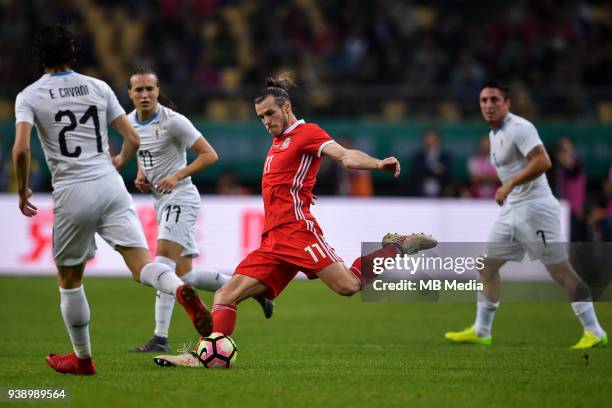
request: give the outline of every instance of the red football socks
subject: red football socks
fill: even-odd
[[[378,275],[373,273],[373,263],[374,258],[392,258],[401,253],[395,245],[390,245],[377,250],[366,256],[363,256],[356,259],[351,266],[350,270],[360,283],[362,289]]]
[[[212,310],[213,328],[213,332],[219,332],[229,336],[233,333],[235,327],[236,319],[236,307],[233,305],[218,304],[214,304]]]

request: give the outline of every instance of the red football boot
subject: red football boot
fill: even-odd
[[[176,300],[184,307],[193,323],[194,326],[199,334],[203,336],[208,336],[212,331],[212,316],[208,310],[201,301],[194,288],[187,284],[183,284],[176,290]]]
[[[45,359],[48,365],[56,371],[64,374],[85,375],[93,375],[96,371],[95,364],[91,358],[83,359],[79,359],[74,352],[66,354],[49,354]]]

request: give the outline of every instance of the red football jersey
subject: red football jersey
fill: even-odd
[[[310,212],[310,206],[313,201],[312,191],[320,165],[320,159],[323,147],[335,141],[318,125],[300,120],[291,126],[279,137],[275,137],[264,163],[262,179],[262,194],[265,212],[264,233],[281,224],[304,220],[308,229],[316,221]]]

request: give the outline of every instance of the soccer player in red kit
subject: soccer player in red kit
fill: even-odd
[[[371,268],[364,267],[362,276],[361,262],[370,263],[374,257],[394,257],[398,254],[413,254],[421,250],[434,247],[438,243],[432,238],[422,234],[403,235],[387,234],[383,239],[383,247],[368,256],[356,259],[349,269],[325,239],[322,231],[309,209],[314,199],[312,191],[320,165],[321,155],[329,156],[346,168],[384,171],[398,177],[400,173],[400,165],[396,157],[388,157],[382,160],[376,159],[361,151],[345,149],[337,143],[321,128],[315,124],[296,119],[287,89],[294,84],[289,74],[282,73],[276,77],[267,80],[267,86],[260,91],[254,100],[256,113],[274,140],[264,162],[262,181],[262,195],[264,203],[265,220],[261,246],[250,254],[238,265],[231,280],[215,293],[213,311],[213,331],[231,335],[235,327],[237,303],[249,297],[263,294],[269,298],[277,297],[300,270],[311,279],[320,279],[333,291],[344,296],[350,296],[361,290],[371,277]]]

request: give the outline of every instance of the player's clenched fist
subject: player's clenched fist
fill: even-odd
[[[401,167],[399,162],[395,157],[391,156],[386,158],[382,160],[381,161],[379,169],[384,172],[393,173],[394,177],[398,177],[400,175]]]

